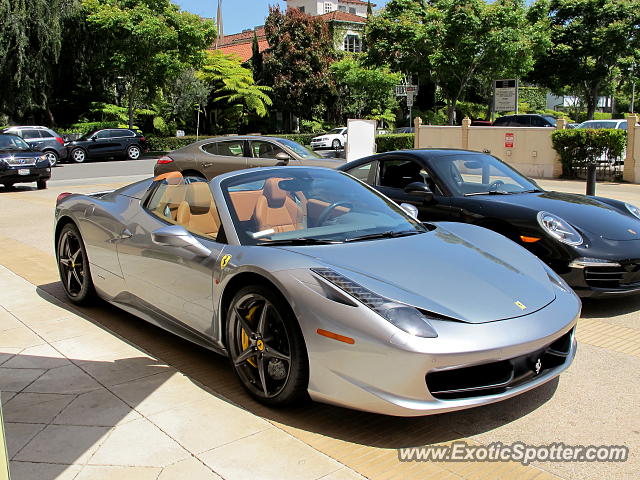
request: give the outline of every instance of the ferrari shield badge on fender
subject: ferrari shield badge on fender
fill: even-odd
[[[232,255],[226,255],[222,257],[220,264],[221,269],[225,269],[232,257]]]

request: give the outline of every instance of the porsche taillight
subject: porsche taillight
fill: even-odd
[[[168,164],[173,162],[174,161],[171,157],[167,156],[163,156],[159,158],[158,157],[157,164]]]

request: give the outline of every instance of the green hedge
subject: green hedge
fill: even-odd
[[[563,166],[563,177],[576,177],[576,169],[584,168],[589,162],[596,161],[604,156],[610,159],[621,159],[626,146],[626,131],[618,129],[571,129],[567,130],[557,130],[552,133],[552,141],[554,149],[558,152]]]
[[[172,137],[163,137],[152,135],[146,135],[150,151],[166,152],[172,151],[192,143],[196,141],[196,136]],[[408,149],[413,148],[414,142],[414,134],[388,134],[384,135],[379,135],[376,139],[378,153],[397,150]],[[309,134],[285,134],[281,135],[269,135],[269,136],[287,139],[298,142],[303,145],[309,145],[311,141],[317,135]],[[203,139],[208,138],[208,136],[200,136],[199,139]]]
[[[414,142],[415,134],[386,134],[377,136],[376,140],[377,148],[377,152],[380,153],[398,150],[410,149],[414,149]]]

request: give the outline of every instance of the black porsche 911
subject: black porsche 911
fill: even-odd
[[[418,218],[423,221],[450,221],[472,223],[498,232],[518,243],[539,257],[564,278],[579,295],[585,297],[607,297],[640,293],[640,209],[633,205],[607,198],[547,191],[500,160],[487,154],[463,150],[426,149],[390,152],[355,160],[338,168],[375,188],[397,202],[413,205]]]

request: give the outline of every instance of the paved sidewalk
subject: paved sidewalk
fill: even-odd
[[[74,479],[79,480],[111,478],[145,480],[194,479],[310,479],[339,480],[364,478],[261,418],[218,397],[181,373],[72,311],[65,305],[4,267],[0,267],[0,383],[12,477],[16,480]]]

